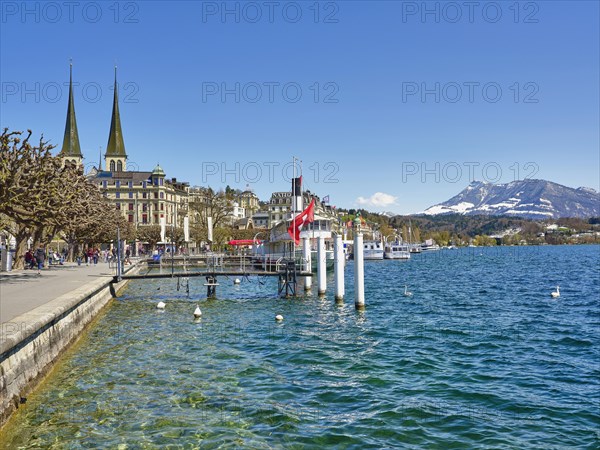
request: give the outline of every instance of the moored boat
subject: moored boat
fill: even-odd
[[[363,256],[364,260],[383,260],[384,256],[384,251],[383,246],[381,241],[363,241]]]
[[[397,242],[387,243],[384,249],[384,259],[396,259],[405,260],[410,259],[410,251],[408,245]]]

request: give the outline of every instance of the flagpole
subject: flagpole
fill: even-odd
[[[297,157],[293,156],[293,169],[292,192],[292,200],[291,204],[292,208],[291,221],[292,225],[295,222],[297,205],[296,192],[295,193],[296,183],[296,158]],[[293,251],[292,258],[295,262],[296,247],[295,238],[293,241]]]

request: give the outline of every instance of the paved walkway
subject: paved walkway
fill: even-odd
[[[37,275],[37,270],[21,270],[9,272],[0,272],[0,323],[7,322],[52,300],[71,291],[81,287],[93,280],[102,277],[110,278],[116,273],[113,266],[109,267],[108,263],[99,263],[95,266],[78,265],[66,263],[64,266],[56,265],[43,269],[41,275]]]

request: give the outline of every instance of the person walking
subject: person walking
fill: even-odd
[[[26,268],[31,269],[33,269],[34,268],[35,260],[33,253],[31,249],[28,249],[26,253],[25,254],[25,258]]]
[[[44,266],[44,263],[46,258],[46,254],[44,249],[42,245],[40,244],[38,248],[35,252],[34,256],[36,260],[38,268],[38,275],[41,275],[41,270]]]

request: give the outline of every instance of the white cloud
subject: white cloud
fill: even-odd
[[[377,192],[367,198],[361,196],[356,199],[356,203],[360,205],[364,205],[376,207],[387,207],[391,205],[396,205],[397,197],[392,196],[392,195],[380,192]]]

